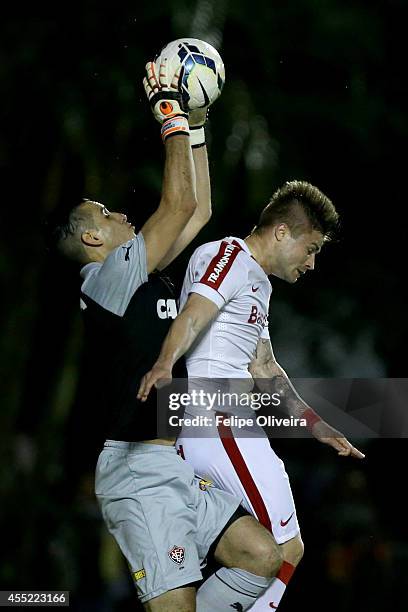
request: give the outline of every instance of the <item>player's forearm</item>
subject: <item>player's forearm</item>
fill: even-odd
[[[275,390],[279,395],[281,399],[281,405],[283,409],[286,409],[289,414],[298,417],[302,416],[305,411],[311,409],[309,405],[300,397],[290,380],[283,368],[278,364],[276,363],[273,380],[272,379]]]
[[[156,363],[171,370],[176,362],[187,352],[199,334],[201,330],[197,323],[186,309],[176,317],[165,339],[158,359]]]
[[[177,257],[196,236],[210,218],[211,214],[210,180],[208,169],[208,160],[205,146],[197,148],[193,148],[193,154],[196,182],[196,188],[197,206],[187,224],[182,231],[158,266],[158,269],[162,270]]]
[[[194,213],[197,205],[195,190],[196,177],[189,137],[182,135],[178,135],[167,139],[165,143],[166,156],[164,169],[160,209],[171,210],[177,211],[187,209]]]
[[[280,408],[296,418],[306,417],[311,427],[314,422],[321,419],[299,395],[296,391],[283,368],[278,363],[275,358],[270,340],[262,337],[258,342],[255,352],[255,356],[249,367],[249,372],[256,381],[257,386],[262,392],[271,393],[278,393],[281,399]]]
[[[203,146],[192,149],[195,172],[195,181],[196,189],[197,207],[194,216],[201,220],[203,226],[210,219],[212,210],[211,209],[211,190],[208,159],[207,148],[205,144]]]
[[[280,408],[285,412],[296,418],[300,418],[304,417],[310,420],[310,425],[320,419],[313,409],[300,397],[290,380],[284,369],[275,361],[272,361],[264,366],[261,372],[255,370],[251,373],[256,380],[257,387],[262,391],[270,393],[278,393],[281,400]]]

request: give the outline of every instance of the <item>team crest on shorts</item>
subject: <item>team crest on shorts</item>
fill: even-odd
[[[208,488],[212,486],[212,481],[210,480],[201,479],[199,482],[199,487],[202,491],[206,491]]]
[[[184,562],[185,556],[185,549],[182,547],[174,545],[173,547],[168,553],[169,558],[175,563],[179,565]]]

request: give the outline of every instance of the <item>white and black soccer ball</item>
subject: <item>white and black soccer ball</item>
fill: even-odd
[[[179,90],[182,95],[183,104],[186,110],[192,110],[210,105],[220,96],[225,80],[225,68],[221,57],[216,49],[207,42],[192,38],[183,38],[171,42],[164,47],[155,60],[156,71],[158,75],[163,59],[167,59],[167,83],[171,82],[174,75],[180,68]]]

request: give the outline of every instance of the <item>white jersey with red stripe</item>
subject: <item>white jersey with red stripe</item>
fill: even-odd
[[[190,293],[196,293],[209,299],[221,309],[218,316],[186,356],[189,377],[228,378],[250,378],[248,366],[254,355],[259,338],[269,338],[268,325],[269,302],[272,289],[269,279],[261,267],[252,256],[244,240],[232,237],[228,237],[221,240],[204,244],[193,253],[186,272],[180,300],[180,307],[183,307]]]

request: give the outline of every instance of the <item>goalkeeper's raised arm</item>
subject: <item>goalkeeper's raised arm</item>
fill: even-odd
[[[166,45],[154,61],[147,64],[144,85],[154,116],[162,125],[162,136],[164,141],[173,136],[189,132],[195,171],[194,184],[197,206],[193,215],[184,229],[165,256],[158,264],[158,269],[163,269],[192,241],[211,216],[211,193],[204,125],[207,119],[209,106],[220,96],[225,79],[225,69],[219,53],[210,44],[194,39],[180,39]],[[188,117],[188,126],[185,125]]]
[[[165,148],[166,155],[160,204],[141,229],[146,246],[147,262],[147,269],[148,273],[157,268],[162,260],[168,253],[194,214],[197,206],[195,191],[195,172],[191,149],[187,114],[182,110],[181,97],[176,88],[176,80],[169,85],[156,74],[153,63],[149,62],[146,66],[146,76],[143,81],[146,93],[152,108],[154,116],[161,124],[161,133]]]
[[[208,107],[189,112],[188,120],[190,133],[190,141],[194,165],[195,175],[195,194],[197,201],[197,206],[193,215],[184,229],[172,247],[157,267],[163,269],[176,258],[179,253],[193,240],[205,224],[209,221],[212,212],[211,201],[211,191],[208,158],[204,128],[208,113]]]

